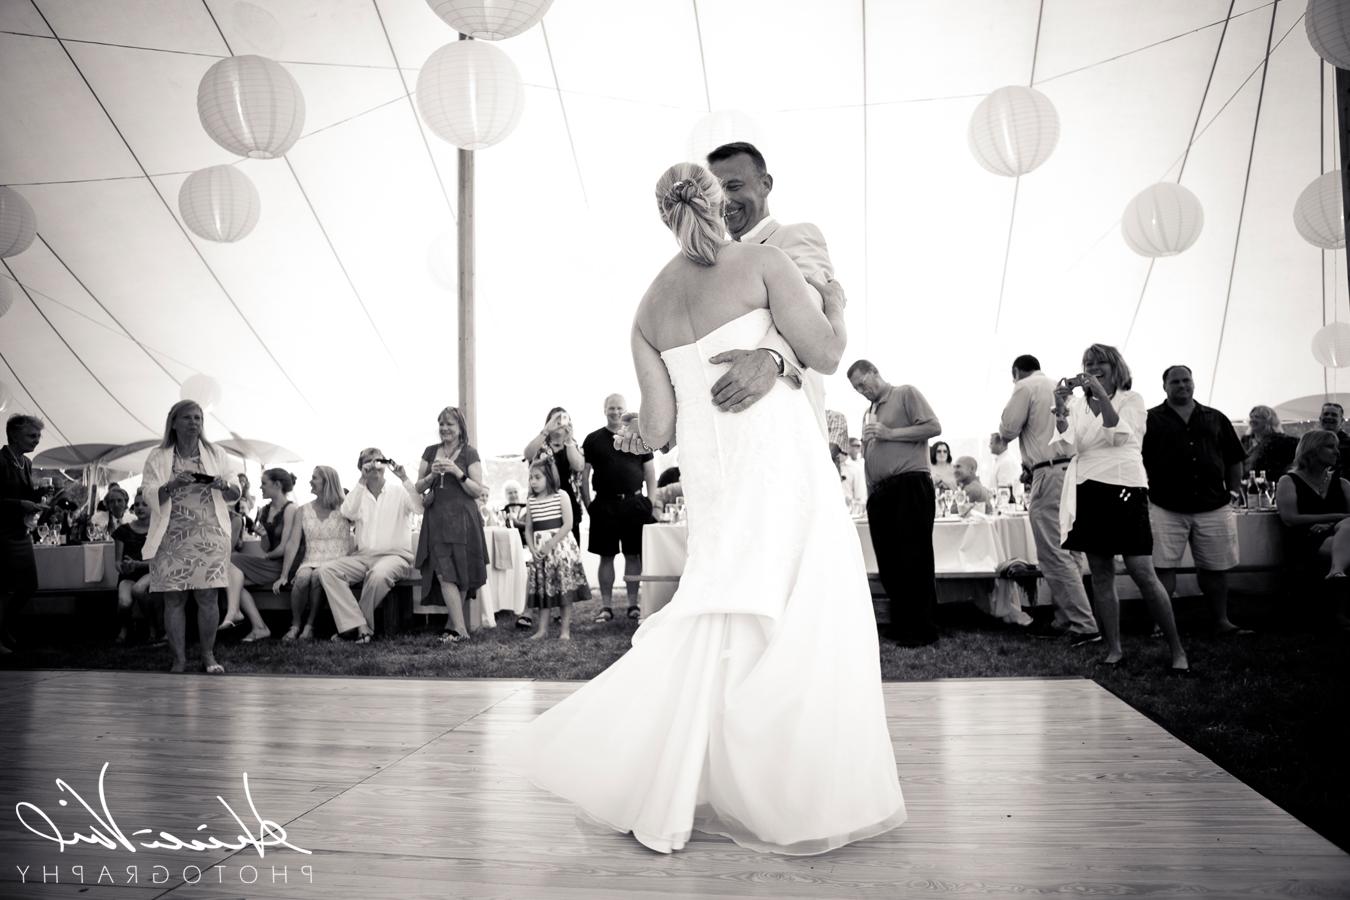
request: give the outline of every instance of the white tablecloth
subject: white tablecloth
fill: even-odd
[[[39,590],[46,591],[116,589],[118,578],[114,564],[115,556],[114,543],[109,541],[82,545],[60,546],[39,545],[34,547]]]
[[[488,551],[487,582],[470,602],[466,615],[470,627],[495,627],[495,612],[509,609],[518,615],[525,609],[527,578],[526,558],[518,531],[514,528],[491,526],[484,528]],[[413,612],[420,614],[446,614],[446,609],[437,593],[423,601],[421,597],[414,597]],[[509,549],[509,557],[503,561],[498,554],[498,544]],[[417,571],[410,567],[411,577],[417,577]],[[412,542],[416,547],[416,534]]]

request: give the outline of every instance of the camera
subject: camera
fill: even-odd
[[[1064,387],[1071,388],[1080,388],[1086,386],[1086,380],[1084,375],[1080,374],[1072,377],[1063,379],[1061,383]]]
[[[215,480],[215,476],[203,473],[192,473],[192,479],[195,483],[207,485],[213,484]]]
[[[386,457],[382,457],[375,460],[374,461],[382,464],[388,467],[393,467],[397,464],[393,460]]]

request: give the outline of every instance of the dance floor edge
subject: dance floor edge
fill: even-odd
[[[665,857],[579,819],[569,805],[534,788],[501,764],[520,727],[582,685],[576,682],[169,676],[150,673],[42,671],[0,673],[0,818],[0,897],[347,898],[933,897],[1080,894],[1213,897],[1350,896],[1350,857],[1092,681],[1081,679],[988,679],[887,683],[883,692],[910,821],[885,835],[814,858],[767,857],[700,834],[680,853]],[[203,849],[61,845],[25,829],[85,835],[112,819],[134,846],[163,831],[183,839],[232,841],[241,832],[224,803],[255,833],[260,817],[282,824],[293,848]],[[90,805],[92,814],[53,783],[60,777]],[[107,813],[99,801],[99,773],[106,762]]]

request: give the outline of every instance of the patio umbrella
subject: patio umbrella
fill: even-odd
[[[1323,404],[1329,402],[1338,403],[1344,408],[1350,411],[1350,393],[1338,393],[1324,394],[1320,393],[1291,399],[1273,406],[1281,423],[1316,421],[1319,417]]]
[[[236,434],[232,438],[217,442],[218,445],[240,458],[257,463],[263,467],[304,461],[299,454],[289,449],[267,441],[244,438]]]

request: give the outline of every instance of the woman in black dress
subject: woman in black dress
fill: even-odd
[[[448,616],[442,643],[458,643],[469,639],[463,602],[487,582],[487,548],[483,521],[476,501],[489,493],[483,481],[479,454],[468,442],[467,428],[463,415],[455,407],[445,407],[438,416],[440,443],[427,447],[422,456],[416,488],[423,496],[424,515],[414,562],[421,574],[423,596],[429,595],[434,582],[438,580]]]

